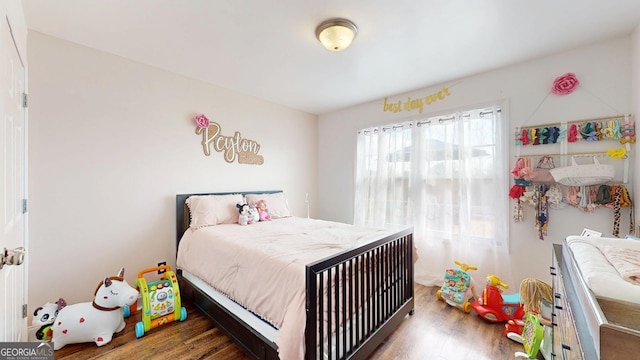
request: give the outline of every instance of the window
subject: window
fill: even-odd
[[[414,226],[414,238],[419,251],[423,248],[443,246],[458,248],[481,248],[499,251],[508,250],[508,177],[504,127],[500,108],[494,107],[455,113],[443,116],[416,119],[402,123],[365,129],[358,132],[355,209],[355,224],[378,227],[383,226],[410,225]]]

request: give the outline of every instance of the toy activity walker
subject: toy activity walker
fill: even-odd
[[[148,268],[143,270],[138,273],[138,277],[136,281],[136,286],[140,292],[142,304],[142,321],[136,323],[135,328],[136,337],[139,338],[152,329],[165,324],[175,321],[184,321],[187,317],[187,313],[186,308],[181,306],[181,302],[179,286],[175,273],[171,271],[169,266],[163,265],[158,267]],[[159,280],[148,283],[143,275],[149,273],[165,270]],[[128,309],[125,309],[125,316],[128,316]],[[137,307],[133,306],[134,312]]]
[[[477,299],[478,297],[475,291],[475,286],[472,278],[468,272],[470,270],[477,270],[477,267],[456,261],[455,264],[459,266],[459,269],[447,269],[446,268],[442,287],[436,293],[437,298],[444,301],[448,304],[462,309],[464,312],[469,313],[472,308],[470,299]]]

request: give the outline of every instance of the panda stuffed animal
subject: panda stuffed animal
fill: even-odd
[[[57,302],[53,303],[48,302],[34,311],[32,325],[40,328],[36,332],[36,337],[38,340],[49,341],[52,339],[52,327],[60,309],[61,309],[67,305],[64,299],[60,298]]]
[[[239,213],[238,224],[242,225],[246,225],[249,224],[249,212],[250,206],[246,203],[240,203],[236,205],[239,211]]]

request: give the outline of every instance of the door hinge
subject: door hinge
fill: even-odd
[[[28,95],[25,93],[23,93],[23,107],[26,108],[28,107]]]
[[[23,214],[27,213],[28,209],[28,201],[27,199],[23,199],[22,202],[22,212]]]
[[[26,318],[27,316],[27,304],[23,304],[22,307],[22,318]]]

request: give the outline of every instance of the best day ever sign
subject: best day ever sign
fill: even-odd
[[[384,99],[383,111],[397,113],[403,111],[410,111],[417,110],[422,113],[425,105],[429,105],[439,100],[442,100],[447,97],[451,95],[450,91],[448,87],[444,87],[437,92],[430,94],[426,96],[412,99],[411,97],[407,97],[406,101],[399,100],[396,102],[388,102],[387,98]]]

